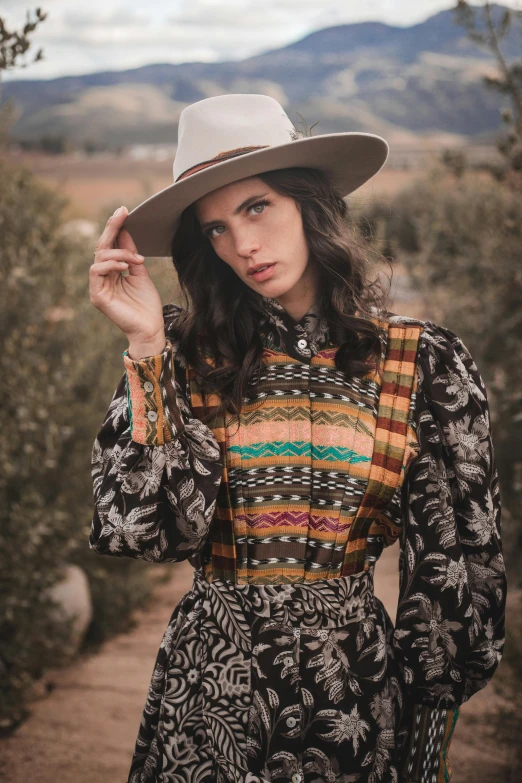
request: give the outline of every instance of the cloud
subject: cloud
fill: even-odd
[[[33,36],[34,48],[43,47],[45,60],[11,74],[9,78],[46,78],[105,70],[127,69],[151,63],[172,62],[238,60],[291,43],[318,29],[343,23],[378,20],[397,25],[413,24],[445,8],[454,7],[454,0],[370,0],[357,4],[339,0],[198,0],[125,0],[89,0],[89,4],[79,6],[77,0],[41,0],[42,8],[49,15]],[[25,6],[32,7],[29,0],[2,0],[2,13],[10,28],[25,22]],[[517,6],[521,0],[508,0],[508,4]]]
[[[67,11],[63,14],[62,21],[63,27],[69,30],[76,31],[84,29],[91,29],[111,31],[120,30],[125,34],[132,30],[139,30],[150,26],[151,22],[150,18],[144,13],[132,11],[124,13],[118,10],[107,9],[106,11],[95,14],[75,10]]]
[[[321,5],[315,0],[264,0],[262,4],[241,2],[241,0],[230,0],[226,3],[215,0],[197,0],[199,1],[186,3],[177,13],[169,15],[168,21],[174,25],[191,26],[234,29],[248,30],[254,27],[259,27],[271,29],[272,33],[277,33],[277,26],[282,23],[288,27],[302,26],[309,24],[322,15]]]

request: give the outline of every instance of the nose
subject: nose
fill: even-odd
[[[248,258],[253,254],[259,250],[260,244],[258,239],[254,232],[251,230],[240,229],[235,232],[234,239],[235,250],[238,256],[242,258]]]

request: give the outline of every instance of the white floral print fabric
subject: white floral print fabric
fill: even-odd
[[[393,499],[393,515],[402,520],[400,539],[400,593],[395,627],[373,592],[374,565],[357,575],[307,584],[248,585],[219,580],[209,584],[196,568],[192,587],[174,609],[157,656],[128,777],[129,783],[323,783],[396,783],[450,780],[449,770],[440,767],[439,747],[418,744],[412,720],[420,708],[434,726],[442,726],[450,709],[458,707],[489,682],[501,658],[504,641],[506,582],[501,540],[499,492],[486,391],[474,360],[460,339],[446,328],[425,320],[417,354],[418,389],[410,411],[421,451],[409,465],[400,496]],[[221,476],[221,454],[211,431],[192,416],[186,395],[183,357],[177,352],[176,393],[185,429],[171,442],[157,447],[131,441],[124,376],[117,388],[93,447],[94,512],[89,545],[97,553],[165,563],[190,558],[201,549],[212,517]],[[294,326],[287,318],[282,329],[272,317],[272,344],[295,354],[304,328],[311,356],[328,339],[314,311]],[[164,308],[167,326],[179,308],[169,304]]]

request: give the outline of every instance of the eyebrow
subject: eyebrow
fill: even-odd
[[[235,208],[233,214],[238,214],[245,208],[250,204],[268,195],[268,192],[265,193],[251,196],[243,201],[242,203]],[[221,225],[223,221],[217,220],[213,220],[200,225],[201,230],[203,233],[207,230],[217,225]]]

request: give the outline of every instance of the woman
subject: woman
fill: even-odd
[[[448,751],[460,705],[490,681],[502,655],[506,585],[500,534],[500,501],[485,389],[475,363],[460,338],[442,325],[397,316],[385,309],[386,296],[369,276],[368,248],[358,243],[346,224],[346,196],[384,166],[388,150],[385,140],[370,134],[299,135],[277,101],[260,95],[227,95],[192,103],[181,115],[173,184],[129,214],[123,207],[107,222],[90,271],[91,301],[127,335],[124,371],[93,447],[94,511],[89,546],[98,553],[165,563],[188,559],[195,569],[192,588],[175,607],[159,649],[128,778],[129,783],[197,781],[201,783],[449,781],[451,774]],[[400,594],[395,627],[373,589],[374,566],[383,548],[400,539]],[[164,254],[168,241],[187,307],[162,303],[137,250],[148,256]]]

